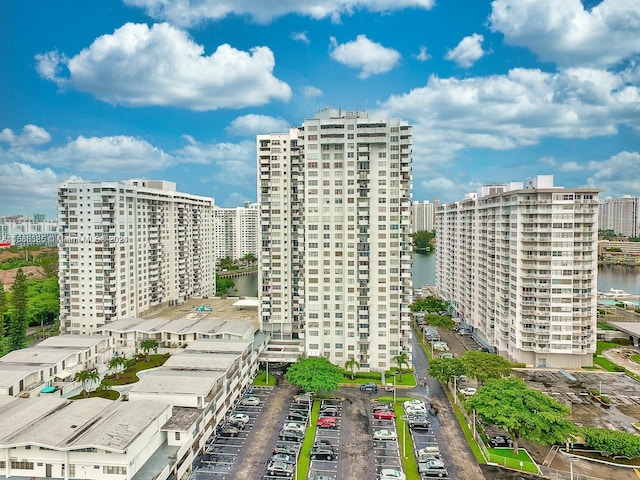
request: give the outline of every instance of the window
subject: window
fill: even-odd
[[[175,432],[175,440],[178,441],[179,441],[181,437],[180,436],[180,432]]]

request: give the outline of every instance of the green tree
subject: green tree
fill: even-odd
[[[223,296],[227,294],[231,290],[235,287],[235,283],[231,279],[223,278],[219,276],[216,276],[216,296]]]
[[[5,320],[6,314],[8,310],[8,304],[7,297],[6,293],[4,289],[4,284],[0,283],[0,357],[5,355],[9,350],[8,337],[7,339],[5,328]]]
[[[297,386],[306,391],[321,392],[330,392],[338,389],[340,383],[343,377],[343,370],[339,367],[333,364],[327,359],[323,357],[303,358],[288,368],[286,375],[287,380],[292,384]]]
[[[26,344],[27,316],[28,303],[27,286],[27,278],[22,269],[18,268],[12,290],[11,299],[13,310],[9,323],[9,332],[10,350],[15,350],[24,348]]]
[[[145,339],[147,340],[142,340],[139,345],[139,348],[144,352],[146,360],[149,361],[149,354],[151,350],[152,350],[156,351],[158,347],[158,342],[154,339]]]
[[[552,443],[564,443],[570,436],[576,432],[577,427],[567,420],[570,410],[565,406],[541,392],[527,387],[523,380],[515,377],[491,379],[483,386],[467,401],[470,408],[476,410],[476,414],[486,423],[497,425],[508,432],[513,442],[513,452],[518,454],[518,440],[523,439],[546,445]]]
[[[345,363],[345,370],[349,370],[351,373],[351,380],[355,379],[355,370],[359,370],[360,366],[359,362],[358,362],[353,358],[349,358]]]
[[[96,370],[81,370],[76,373],[74,377],[75,381],[81,382],[85,398],[87,398],[89,394],[89,385],[100,380],[100,376]]]
[[[231,257],[227,256],[228,257],[221,258],[218,262],[220,269],[225,270],[234,270],[238,268],[234,261]]]
[[[409,368],[408,359],[406,352],[401,352],[400,354],[393,357],[392,356],[392,361],[395,362],[398,367],[399,381],[402,382],[402,369],[403,365],[407,367],[407,369]]]
[[[257,257],[254,255],[250,253],[248,253],[242,257],[242,261],[244,262],[246,266],[254,265],[257,261]]]
[[[629,433],[602,428],[588,427],[584,427],[581,431],[587,445],[606,455],[622,456],[630,458],[635,458],[640,456],[640,437]]]
[[[125,356],[113,356],[108,363],[108,369],[114,371],[115,379],[118,379],[120,372],[124,369],[128,362]]]
[[[425,297],[416,298],[412,304],[411,303],[409,307],[412,312],[427,312],[436,313],[442,311],[448,311],[450,306],[450,302],[441,299],[433,296],[429,296]]]
[[[467,351],[462,355],[461,359],[466,371],[466,375],[477,380],[480,385],[486,383],[489,379],[505,377],[509,376],[511,372],[511,365],[509,361],[498,355],[490,353],[478,351]]]
[[[437,358],[439,359],[434,359],[429,362],[428,374],[438,380],[442,385],[449,385],[453,377],[458,377],[465,374],[465,368],[461,360],[457,358]]]
[[[409,235],[412,239],[415,250],[432,252],[433,248],[432,240],[435,236],[435,233],[428,231],[419,231]]]

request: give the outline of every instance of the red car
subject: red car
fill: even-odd
[[[321,428],[337,428],[337,421],[336,417],[320,417],[317,421],[317,426]]]
[[[375,419],[379,419],[390,420],[395,419],[396,415],[393,411],[385,410],[377,410],[379,411],[375,411],[373,415]]]

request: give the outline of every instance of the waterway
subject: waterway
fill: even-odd
[[[640,267],[634,267],[610,265],[604,265],[599,267],[598,276],[598,290],[605,292],[612,288],[616,289],[620,289],[632,294],[640,295]],[[413,253],[413,285],[417,287],[425,285],[435,285],[435,254]],[[231,279],[235,282],[237,294],[241,296],[257,296],[258,290],[257,274],[254,274]]]

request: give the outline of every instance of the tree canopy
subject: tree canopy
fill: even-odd
[[[456,358],[438,358],[430,361],[429,363],[428,374],[438,380],[442,385],[448,385],[454,376],[458,377],[465,374],[465,368],[461,360]]]
[[[452,329],[455,325],[454,320],[448,316],[433,314],[428,314],[430,315],[425,315],[424,319],[427,325],[435,327],[439,327],[447,329]]]
[[[352,381],[355,377],[355,370],[360,368],[360,364],[353,358],[349,358],[345,363],[345,370],[346,370],[350,371]]]
[[[485,384],[489,379],[505,377],[509,376],[511,372],[511,365],[509,361],[498,355],[480,351],[467,351],[462,355],[461,360],[465,368],[466,375],[477,380],[480,385]]]
[[[216,275],[216,291],[215,295],[220,297],[225,295],[231,290],[233,290],[235,286],[235,282],[230,279],[221,277]]]
[[[413,241],[414,248],[417,250],[426,251],[430,252],[433,251],[433,245],[431,242],[435,236],[435,232],[425,231],[419,231],[409,235]]]
[[[343,377],[343,370],[339,367],[333,364],[327,359],[323,357],[312,357],[302,359],[288,368],[286,375],[287,380],[292,384],[297,386],[306,391],[321,392],[330,392],[338,389],[339,385]]]
[[[518,453],[518,439],[524,439],[545,445],[552,443],[564,443],[570,436],[576,432],[577,427],[566,419],[571,412],[568,408],[540,391],[528,388],[522,379],[514,377],[488,380],[486,384],[478,389],[477,393],[468,399],[469,407],[476,410],[477,415],[486,423],[497,425],[508,432],[512,439],[514,452]]]
[[[13,309],[9,323],[9,341],[11,350],[23,349],[26,345],[27,315],[28,301],[28,296],[27,278],[22,269],[23,268],[19,268],[16,274],[11,296],[11,301]]]
[[[403,365],[407,367],[407,369],[409,368],[408,357],[406,352],[401,352],[400,354],[393,357],[391,361],[395,362],[398,367],[398,379],[401,383],[402,379],[402,375]]]
[[[602,428],[588,427],[584,427],[581,431],[587,445],[601,452],[606,455],[622,456],[632,458],[640,457],[640,437],[629,433]]]
[[[144,353],[147,361],[149,360],[149,353],[151,350],[155,350],[158,348],[158,344],[157,340],[153,339],[145,339],[140,342],[139,347]]]
[[[424,297],[416,298],[413,302],[409,307],[412,312],[427,312],[436,313],[442,311],[449,311],[450,303],[439,298],[434,296]]]

